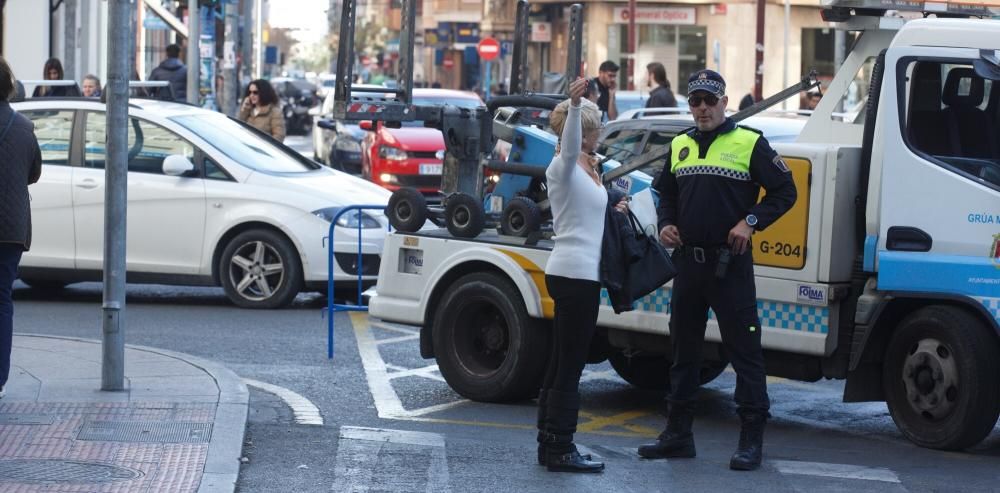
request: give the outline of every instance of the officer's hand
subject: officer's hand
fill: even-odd
[[[583,78],[578,78],[570,84],[569,94],[571,99],[571,104],[574,106],[579,106],[581,97],[586,93],[588,81]]]
[[[741,221],[730,230],[728,237],[728,243],[733,254],[741,255],[746,252],[750,244],[750,239],[754,229],[744,221]]]
[[[660,230],[659,237],[661,243],[667,247],[674,248],[683,245],[680,237],[678,228],[674,225],[667,225]]]

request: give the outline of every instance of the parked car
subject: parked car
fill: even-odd
[[[361,179],[322,167],[243,123],[215,112],[179,103],[134,99],[129,102],[127,273],[128,282],[222,286],[229,300],[241,307],[272,308],[288,305],[300,290],[326,290],[328,229],[338,210],[353,204],[387,204],[390,193]],[[102,279],[106,146],[106,106],[95,99],[34,99],[12,104],[16,110],[33,121],[43,156],[41,181],[32,186],[33,244],[22,260],[19,276],[28,285],[49,287]],[[334,253],[333,282],[347,286],[356,285],[360,222],[364,280],[374,284],[388,222],[382,213],[367,211],[342,215],[333,236]]]
[[[380,122],[363,121],[360,125],[361,129],[369,130],[362,143],[362,177],[390,190],[395,190],[404,187],[414,187],[426,194],[436,194],[440,188],[445,146],[441,130],[424,127],[421,121],[403,123],[401,128],[389,128]],[[466,108],[477,108],[484,105],[479,96],[471,92],[442,89],[414,89],[413,104],[418,105],[440,105],[449,104]]]
[[[323,100],[328,94],[332,94],[334,91],[336,83],[336,76],[332,74],[320,74],[317,79],[316,83],[317,87],[317,95],[320,100]]]
[[[633,110],[621,114],[618,119],[608,123],[601,132],[597,152],[627,165],[634,159],[660,152],[667,147],[675,136],[695,125],[691,114],[676,114],[669,112],[664,108]],[[794,141],[798,137],[807,119],[786,113],[771,114],[766,112],[746,119],[739,124],[759,130],[770,143]],[[663,161],[639,168],[643,172],[655,177],[662,169]]]
[[[624,113],[633,110],[645,108],[646,103],[649,98],[648,91],[626,91],[617,91],[615,100],[618,111],[618,119],[621,119]],[[687,100],[676,93],[675,98],[678,104],[677,109],[678,112],[689,112]]]
[[[278,77],[270,80],[279,98],[282,112],[285,120],[286,132],[290,135],[303,135],[312,127],[312,117],[309,113],[310,109],[319,104],[316,85],[303,79],[298,79],[283,77]]]
[[[313,109],[314,115],[312,129],[314,156],[316,161],[335,169],[353,174],[361,175],[362,166],[361,145],[366,133],[359,125],[360,121],[349,121],[333,120],[334,93],[331,89],[327,94],[321,107]],[[361,98],[365,100],[382,100],[387,95],[383,92],[364,92],[365,87],[371,88],[382,87],[355,84],[352,90],[352,97]],[[321,127],[318,123],[324,119],[328,120],[334,125],[333,129]]]

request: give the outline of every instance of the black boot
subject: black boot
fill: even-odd
[[[643,445],[638,448],[638,453],[641,457],[649,459],[672,458],[692,458],[696,456],[695,444],[693,438],[692,427],[694,416],[691,402],[670,402],[667,416],[668,420],[666,428],[659,436],[655,443]]]
[[[548,431],[544,436],[545,448],[545,462],[549,471],[554,472],[576,472],[595,473],[603,471],[604,463],[592,461],[580,455],[573,443],[573,435],[576,430],[579,406],[579,394],[553,390],[549,390],[547,397],[547,417]]]
[[[757,470],[762,463],[762,450],[764,429],[768,415],[766,412],[741,410],[739,413],[741,421],[741,431],[738,449],[733,455],[730,462],[730,469],[745,471]]]
[[[548,406],[547,402],[548,390],[543,388],[539,393],[538,399],[537,430],[538,430],[536,440],[538,444],[537,451],[537,461],[539,465],[546,465],[546,453],[547,447],[546,443],[547,429],[548,424],[547,419]],[[589,461],[592,460],[591,454],[581,454],[582,459]]]

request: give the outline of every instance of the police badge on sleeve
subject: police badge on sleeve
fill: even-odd
[[[790,171],[787,165],[781,157],[780,155],[775,155],[772,162],[776,167],[784,173],[789,173]]]

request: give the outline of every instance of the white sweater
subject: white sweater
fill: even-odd
[[[554,247],[545,267],[546,274],[569,278],[600,281],[599,268],[607,202],[607,190],[595,182],[588,173],[577,164],[581,151],[582,136],[580,107],[570,105],[562,136],[560,154],[555,156],[546,171],[548,196],[553,216],[554,236]]]

